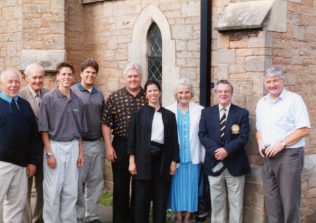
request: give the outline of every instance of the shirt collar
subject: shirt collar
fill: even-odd
[[[79,90],[82,91],[88,91],[89,92],[87,89],[82,86],[80,82],[79,81],[77,85]],[[91,91],[92,95],[93,93],[97,93],[97,91],[95,87],[93,86]]]
[[[229,105],[225,107],[226,111],[226,113],[227,115],[229,111],[231,106],[231,102]],[[221,112],[221,111],[224,107],[223,106],[219,104],[219,112]]]
[[[34,98],[38,95],[41,96],[41,91],[39,90],[40,91],[36,93],[28,84],[28,87],[31,93]]]
[[[128,91],[126,87],[122,88],[124,89],[124,93],[134,97],[143,96],[145,95],[144,89],[141,87],[139,92],[138,92],[136,96],[134,96]]]
[[[269,103],[274,103],[285,98],[286,98],[287,90],[284,88],[279,96],[274,100],[272,100],[270,95],[268,92],[268,94],[264,96],[264,100],[267,101],[271,102]]]
[[[72,92],[70,88],[70,96],[69,97],[65,95],[60,91],[58,85],[55,90],[58,97],[62,98],[67,97],[70,101],[72,98]]]
[[[15,98],[10,97],[3,92],[0,92],[0,98],[1,98],[6,101],[6,102],[11,103],[14,98],[14,100],[16,103],[18,100],[18,96],[15,97]]]

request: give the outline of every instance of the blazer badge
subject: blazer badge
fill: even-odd
[[[232,134],[239,134],[240,132],[240,126],[237,124],[233,124],[231,128],[232,132]]]

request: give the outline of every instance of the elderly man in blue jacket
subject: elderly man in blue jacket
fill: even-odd
[[[226,80],[219,80],[216,85],[215,92],[218,100],[218,104],[211,107],[206,108],[202,111],[199,129],[199,137],[202,144],[206,148],[206,153],[204,163],[204,170],[208,177],[210,185],[212,212],[212,223],[242,223],[243,215],[243,200],[245,180],[245,174],[250,173],[250,168],[247,155],[244,148],[248,140],[250,130],[249,123],[249,114],[247,110],[231,103],[233,92],[233,86]],[[229,211],[229,222],[226,218],[226,197],[228,197]]]
[[[34,114],[28,102],[17,96],[20,88],[20,74],[17,70],[9,69],[2,72],[0,79],[2,92],[0,94],[0,180],[0,209],[3,209],[3,219],[0,219],[3,223],[21,222],[22,218],[23,210],[25,206],[27,195],[27,177],[32,177],[35,173],[39,155],[42,148],[40,139]]]

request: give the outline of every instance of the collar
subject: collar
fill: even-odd
[[[227,115],[229,111],[232,103],[229,104],[229,105],[225,107],[226,111],[226,113]],[[222,105],[218,104],[219,110],[220,113],[221,111],[224,107]]]
[[[38,93],[36,93],[28,84],[28,89],[30,90],[31,94],[33,97],[34,99],[37,95],[41,96],[41,91],[40,89]]]
[[[131,97],[136,97],[144,95],[145,97],[145,93],[142,87],[140,87],[140,91],[135,95],[137,96],[134,96],[128,91],[126,87],[124,87],[123,90],[124,94],[127,94],[133,96]]]
[[[79,81],[77,85],[79,90],[82,91],[86,91],[90,93],[90,90],[89,92],[86,88],[85,89]],[[91,94],[96,93],[97,93],[97,88],[96,90],[95,86],[93,86],[91,91]]]
[[[60,91],[58,85],[55,90],[56,93],[59,98],[62,98],[67,97],[70,101],[72,98],[72,91],[70,88],[70,93],[69,97],[65,95]]]
[[[14,100],[16,103],[18,100],[18,96],[15,97],[15,98],[10,97],[3,92],[0,92],[0,98],[1,98],[6,101],[6,102],[11,103],[14,98]]]
[[[270,95],[268,92],[268,94],[264,96],[264,100],[267,101],[271,102],[269,103],[274,103],[280,100],[285,99],[288,91],[284,88],[279,96],[274,100],[272,100]]]

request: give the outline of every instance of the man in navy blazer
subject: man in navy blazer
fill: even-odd
[[[245,109],[231,103],[233,92],[233,87],[231,83],[226,80],[221,80],[216,83],[215,93],[218,100],[218,104],[204,109],[202,111],[199,129],[199,138],[206,151],[204,163],[204,170],[208,177],[210,185],[212,212],[212,223],[223,223],[228,222],[226,218],[226,197],[228,196],[229,212],[229,222],[242,223],[243,217],[243,197],[245,181],[245,174],[250,173],[250,168],[247,155],[244,148],[248,140],[250,130],[249,121],[249,112]]]

